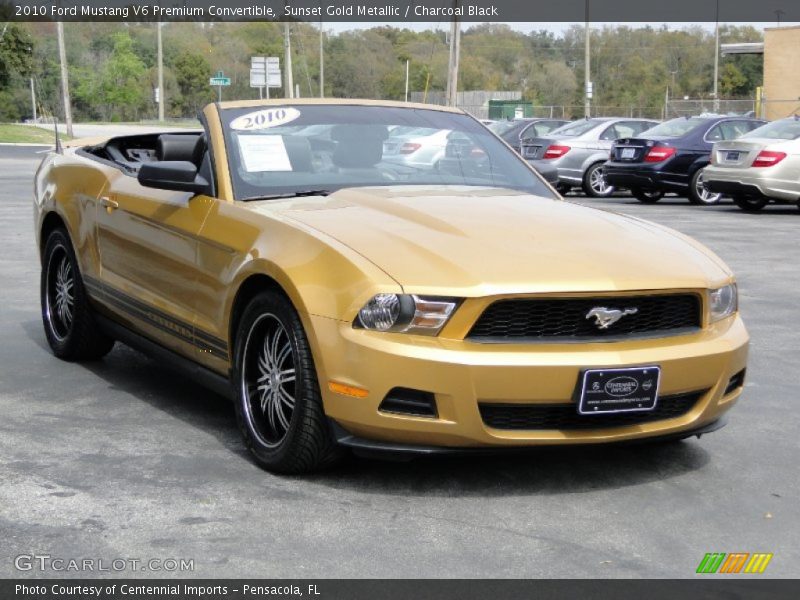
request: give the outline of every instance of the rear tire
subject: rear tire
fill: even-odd
[[[582,187],[585,194],[590,197],[597,198],[605,198],[610,196],[615,192],[615,187],[607,184],[604,174],[604,163],[597,163],[589,167],[585,173],[583,179]]]
[[[733,201],[740,209],[746,212],[753,213],[761,211],[769,202],[768,198],[758,197],[738,196],[734,196]]]
[[[96,360],[104,357],[112,348],[115,341],[101,331],[94,317],[70,240],[65,230],[60,228],[52,231],[46,241],[44,250],[40,284],[40,295],[43,323],[48,344],[57,358],[69,361]]]
[[[640,202],[644,204],[653,204],[664,198],[664,191],[659,189],[639,188],[631,188],[630,191],[633,196]]]
[[[559,183],[555,185],[555,187],[556,191],[563,196],[567,195],[571,190],[572,186],[566,184],[560,183]]]
[[[335,464],[345,452],[333,438],[324,412],[312,354],[300,319],[288,299],[277,291],[267,291],[256,296],[246,307],[236,331],[234,376],[237,420],[246,445],[260,466],[274,472],[295,474],[312,472]]]
[[[699,205],[714,205],[719,203],[722,197],[722,193],[713,193],[705,187],[703,177],[703,169],[698,169],[691,178],[688,193],[689,200],[692,204]]]

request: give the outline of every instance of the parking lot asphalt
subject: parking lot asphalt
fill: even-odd
[[[104,361],[86,365],[60,362],[47,349],[39,314],[39,267],[32,229],[32,180],[37,158],[31,149],[1,148],[0,157],[0,475],[0,577],[112,575],[158,577],[174,574],[130,569],[117,573],[18,571],[13,562],[19,554],[101,560],[182,558],[194,560],[194,577],[691,577],[706,552],[770,552],[775,554],[764,576],[797,577],[800,560],[799,396],[800,350],[800,264],[797,258],[800,211],[795,207],[768,207],[761,215],[746,215],[731,205],[699,208],[673,197],[649,207],[623,196],[603,200],[569,197],[574,201],[647,218],[695,237],[718,253],[738,274],[742,311],[753,340],[746,389],[726,428],[700,439],[671,444],[541,450],[506,457],[429,459],[400,464],[355,458],[334,472],[304,477],[275,476],[255,467],[240,440],[230,403],[146,357],[119,344]]]

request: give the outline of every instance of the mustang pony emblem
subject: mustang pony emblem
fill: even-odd
[[[593,307],[587,314],[585,318],[589,319],[593,317],[596,319],[595,324],[599,329],[607,329],[612,325],[618,321],[624,316],[636,314],[639,310],[636,308],[628,308],[624,310],[614,309],[610,309],[603,307]]]

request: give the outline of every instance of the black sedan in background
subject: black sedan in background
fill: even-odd
[[[522,118],[518,119],[492,122],[486,126],[509,144],[515,151],[519,153],[521,148],[521,142],[527,139],[531,139],[543,136],[569,122],[568,120],[547,118]]]
[[[609,160],[605,165],[604,172],[607,183],[612,186],[628,188],[637,199],[644,203],[654,203],[661,199],[665,193],[670,192],[688,196],[691,203],[698,204],[713,204],[718,202],[722,194],[711,193],[703,184],[702,169],[710,163],[712,146],[715,142],[734,139],[762,125],[766,121],[744,117],[701,116],[697,117],[681,117],[664,122],[644,132],[638,138],[625,138],[617,140],[612,147]]]

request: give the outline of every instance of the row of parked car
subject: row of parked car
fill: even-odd
[[[678,118],[659,123],[654,120],[626,118],[589,118],[568,123],[554,119],[522,119],[487,123],[488,127],[507,142],[553,183],[563,195],[577,187],[590,197],[606,197],[621,189],[626,189],[642,203],[656,203],[667,193],[676,193],[699,205],[716,204],[725,195],[731,196],[736,205],[748,212],[759,211],[771,201],[797,203],[800,208],[800,121],[794,117],[771,122],[744,116],[702,115]]]

